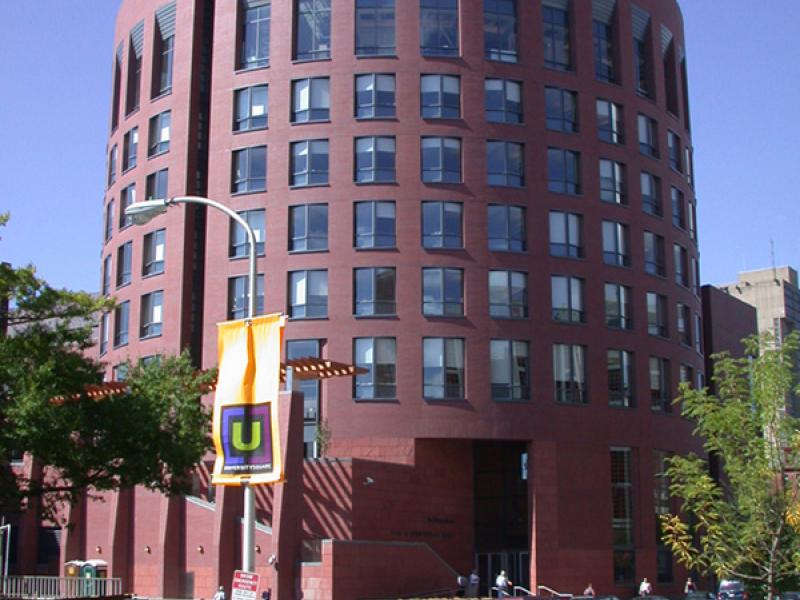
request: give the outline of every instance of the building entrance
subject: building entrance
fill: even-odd
[[[480,582],[479,591],[481,596],[490,596],[489,590],[494,586],[496,577],[501,570],[505,570],[513,585],[530,589],[530,553],[526,551],[507,551],[501,552],[476,553],[476,562]]]

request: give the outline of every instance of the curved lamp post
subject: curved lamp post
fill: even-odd
[[[130,217],[137,226],[145,224],[155,217],[166,212],[168,207],[179,204],[199,204],[213,207],[221,211],[242,226],[247,234],[249,245],[249,264],[247,320],[252,319],[255,315],[256,279],[256,250],[255,235],[249,224],[238,214],[227,206],[208,198],[196,196],[179,196],[170,198],[149,200],[131,203],[125,210],[125,214]],[[244,484],[244,530],[242,538],[242,571],[254,572],[255,528],[255,495],[253,486]]]

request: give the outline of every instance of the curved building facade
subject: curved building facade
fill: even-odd
[[[576,594],[591,580],[597,592],[630,596],[641,577],[649,577],[658,593],[679,593],[684,574],[658,540],[657,514],[672,509],[662,468],[666,456],[699,448],[688,423],[671,404],[679,381],[703,382],[703,354],[691,140],[682,18],[673,0],[230,0],[123,0],[117,22],[102,289],[121,303],[101,324],[101,357],[116,378],[122,361],[190,349],[203,368],[216,365],[216,322],[244,316],[247,263],[243,235],[221,212],[175,207],[144,227],[130,227],[121,210],[133,198],[202,194],[241,211],[259,234],[259,309],[289,314],[287,356],[318,355],[366,367],[367,375],[305,386],[303,555],[278,559],[292,568],[303,597],[353,597],[428,592],[452,585],[456,574],[477,568],[485,588],[501,568],[528,590],[540,585]],[[172,500],[133,490],[73,512],[78,532],[64,542],[66,557],[104,558],[133,592],[156,596],[207,596],[237,566],[239,499],[235,490],[213,493],[201,468],[194,497]],[[259,495],[259,568],[269,580],[271,491]]]

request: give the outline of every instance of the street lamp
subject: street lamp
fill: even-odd
[[[252,319],[255,315],[256,279],[256,244],[255,235],[249,224],[237,213],[228,207],[218,202],[204,197],[194,196],[179,196],[170,198],[147,200],[133,203],[125,208],[125,214],[132,218],[133,222],[138,225],[145,224],[155,217],[166,212],[168,207],[179,204],[199,204],[213,207],[224,213],[245,229],[249,244],[249,267],[247,320]],[[242,543],[242,570],[248,572],[254,571],[255,512],[255,493],[253,487],[243,482],[244,492],[244,529]]]

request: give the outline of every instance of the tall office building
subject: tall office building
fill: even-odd
[[[679,593],[684,575],[658,537],[658,515],[674,508],[662,467],[667,456],[700,447],[672,401],[679,381],[701,378],[703,365],[691,135],[682,18],[675,0],[122,0],[115,36],[101,291],[118,299],[117,309],[101,321],[100,358],[108,363],[108,377],[122,377],[121,364],[189,347],[202,368],[216,365],[216,322],[244,316],[248,246],[242,230],[218,212],[194,206],[174,207],[145,227],[133,227],[123,209],[134,200],[198,193],[237,209],[257,232],[259,311],[288,313],[286,357],[322,356],[363,366],[366,375],[305,385],[303,554],[276,557],[281,569],[291,569],[304,598],[354,598],[426,593],[454,586],[456,575],[477,567],[484,593],[501,568],[520,586],[578,592],[591,580],[600,592],[628,596],[644,575],[664,594]],[[208,597],[239,563],[241,501],[237,490],[208,488],[208,461],[198,472],[193,496],[168,499],[137,488],[72,510],[73,528],[62,535],[62,558],[102,558],[128,589],[147,596]],[[271,581],[271,490],[258,490],[257,568]]]

